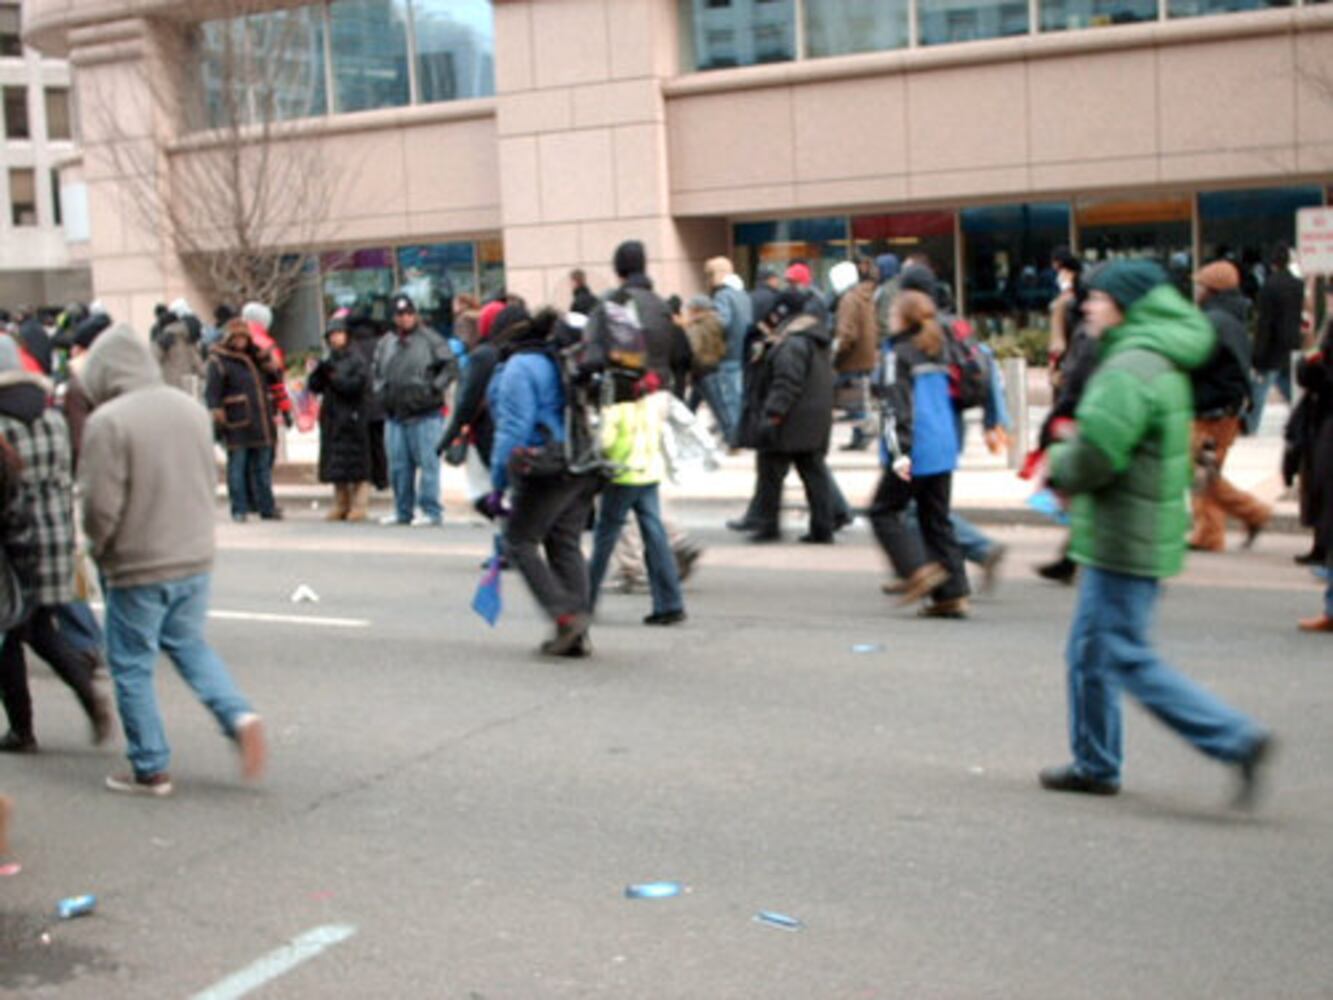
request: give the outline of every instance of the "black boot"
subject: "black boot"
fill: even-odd
[[[38,748],[35,738],[31,732],[23,734],[10,730],[0,740],[0,752],[11,753],[32,753],[37,752]]]
[[[1054,561],[1036,568],[1038,575],[1044,579],[1070,586],[1074,581],[1077,571],[1077,564],[1066,555]]]

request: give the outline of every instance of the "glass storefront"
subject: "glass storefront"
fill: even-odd
[[[738,224],[734,228],[734,265],[748,287],[753,287],[760,265],[770,265],[782,271],[791,263],[801,261],[809,265],[815,282],[822,287],[826,286],[828,271],[838,262],[849,258],[849,234],[848,219],[842,216]]]
[[[1183,18],[1287,7],[1294,6],[1291,0],[1167,0],[1167,12],[1169,18]]]
[[[909,0],[804,0],[805,55],[811,58],[906,48],[910,44],[908,5]]]
[[[1158,0],[1040,0],[1040,29],[1044,32],[1051,32],[1153,21],[1158,19]]]
[[[1320,186],[1207,192],[1198,194],[1198,207],[1202,261],[1229,258],[1239,264],[1242,274],[1242,290],[1252,297],[1262,285],[1271,256],[1279,245],[1293,246],[1295,241],[1296,212],[1303,208],[1323,205],[1324,191]]]
[[[680,0],[682,52],[685,67],[706,70],[794,60],[796,56],[795,0]]]
[[[1057,246],[1070,244],[1070,204],[1058,202],[992,206],[964,209],[959,213],[963,244],[965,304],[968,314],[998,320],[1009,316],[1019,327],[1042,326],[1049,301],[1058,293],[1055,271],[1051,266],[1051,254]]]
[[[911,255],[925,255],[938,278],[955,288],[955,213],[935,211],[852,217],[851,232],[856,253],[861,256],[875,258],[884,253],[896,254],[902,264]]]
[[[400,278],[399,287],[412,297],[418,309],[439,332],[447,334],[452,328],[452,304],[454,296],[460,294],[476,294],[475,244],[468,243],[450,243],[399,248],[397,255]]]
[[[368,310],[375,319],[386,322],[389,318],[389,301],[395,290],[396,279],[392,249],[382,248],[332,252],[321,255],[320,264],[326,317],[341,308]]]
[[[490,0],[413,0],[412,9],[420,101],[430,102],[491,96],[495,93],[494,66],[494,20]]]
[[[407,41],[407,14],[405,0],[334,0],[329,9],[336,112],[348,112],[407,105],[410,99]]]
[[[918,0],[919,44],[927,46],[1029,34],[1029,6],[1025,0]]]
[[[1103,198],[1080,198],[1077,203],[1076,216],[1080,254],[1090,264],[1122,259],[1151,259],[1166,269],[1181,292],[1190,295],[1194,267],[1192,257],[1192,198],[1188,195],[1133,199]]]

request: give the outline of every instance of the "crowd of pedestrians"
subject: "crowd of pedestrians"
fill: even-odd
[[[574,270],[569,308],[532,310],[517,296],[455,299],[452,331],[433,330],[407,293],[392,297],[392,327],[381,330],[364,311],[340,310],[327,323],[324,352],[305,369],[306,389],[320,398],[319,478],[334,489],[330,521],[366,522],[372,489],[393,488],[389,525],[440,526],[440,460],[465,469],[474,509],[498,525],[497,560],[516,569],[553,625],[540,651],[555,657],[589,657],[597,600],[608,585],[647,585],[650,627],[687,621],[683,584],[702,551],[673,526],[659,486],[687,465],[715,468],[719,451],[754,450],[756,480],[747,511],[728,525],[758,544],[780,541],[783,483],[794,466],[810,511],[801,543],[830,545],[855,517],[827,461],[838,411],[852,424],[847,450],[877,449],[882,472],[866,514],[894,578],[882,588],[927,617],[957,619],[970,615],[967,560],[992,584],[1005,550],[951,509],[968,410],[976,409],[990,449],[1009,445],[1001,371],[923,255],[858,259],[833,266],[822,289],[806,262],[761,266],[750,292],[727,257],[708,259],[700,277],[709,294],[665,300],[653,286],[644,245],[631,239],[614,250],[617,286],[599,297]],[[152,686],[157,657],[163,651],[239,750],[243,775],[258,778],[265,764],[264,726],[203,636],[214,550],[215,447],[224,451],[231,518],[281,520],[271,478],[282,428],[294,414],[269,306],[220,307],[206,324],[184,300],[162,307],[146,340],[95,305],[69,308],[51,330],[29,309],[11,318],[0,338],[0,628],[0,690],[9,724],[0,752],[39,750],[24,649],[36,651],[76,695],[97,744],[109,739],[118,710],[131,768],[106,780],[112,791],[170,795],[170,756]],[[1154,263],[1121,260],[1094,269],[1064,247],[1052,259],[1061,292],[1051,304],[1052,408],[1023,474],[1062,498],[1073,522],[1066,548],[1039,574],[1080,588],[1067,650],[1071,762],[1040,773],[1047,789],[1109,795],[1118,790],[1122,756],[1119,693],[1126,690],[1203,752],[1237,767],[1244,802],[1274,746],[1270,732],[1164,665],[1153,649],[1149,627],[1162,580],[1180,571],[1186,549],[1221,551],[1228,517],[1241,522],[1246,547],[1270,524],[1273,508],[1227,481],[1223,466],[1239,435],[1255,429],[1273,387],[1292,401],[1290,352],[1301,349],[1302,288],[1283,249],[1258,297],[1254,338],[1238,267],[1221,258],[1194,274],[1195,303],[1183,298]],[[1333,322],[1293,369],[1302,397],[1287,426],[1284,468],[1315,541],[1299,562],[1333,572]],[[1333,633],[1333,581],[1322,613],[1299,622],[1304,631]],[[99,590],[106,599],[102,626],[87,603]],[[11,804],[0,797],[0,851]]]

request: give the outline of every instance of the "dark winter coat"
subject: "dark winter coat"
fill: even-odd
[[[369,481],[371,468],[367,404],[370,394],[370,371],[360,354],[350,346],[324,357],[307,380],[308,390],[321,395],[320,428],[319,480],[326,483],[356,483]]]
[[[351,315],[348,321],[349,327],[350,347],[360,355],[367,366],[367,370],[372,372],[378,343],[384,334],[373,320],[363,313]],[[382,423],[385,418],[384,406],[372,388],[367,405],[367,419],[373,423]]]
[[[18,339],[24,349],[37,363],[46,375],[51,375],[53,360],[53,345],[40,321],[35,317],[29,317],[20,325]]]
[[[424,324],[419,325],[407,335],[392,331],[377,343],[372,371],[375,392],[379,397],[388,418],[404,421],[438,412],[442,409],[446,390],[458,373],[458,365],[447,343],[439,333]]]
[[[1217,335],[1217,346],[1208,362],[1192,373],[1195,413],[1203,419],[1226,415],[1236,416],[1242,413],[1251,393],[1250,375],[1251,353],[1245,323],[1247,303],[1238,290],[1211,294],[1201,307]]]
[[[912,475],[923,477],[952,473],[956,467],[959,453],[958,418],[950,393],[948,360],[942,339],[937,354],[931,355],[920,344],[920,330],[896,333],[884,346],[876,390],[883,402],[880,459],[887,468],[903,457],[910,457]],[[941,339],[953,335],[946,329],[941,329]]]
[[[1304,296],[1304,288],[1301,281],[1286,270],[1274,269],[1258,295],[1258,314],[1253,361],[1256,371],[1267,372],[1282,370],[1289,364],[1290,354],[1301,348],[1301,325]]]
[[[1060,362],[1061,379],[1052,408],[1042,426],[1039,437],[1039,447],[1044,451],[1054,443],[1054,426],[1057,420],[1073,419],[1084,391],[1099,362],[1099,344],[1097,339],[1087,333],[1081,324],[1073,328],[1069,345]]]
[[[761,451],[783,453],[824,452],[828,449],[832,423],[834,377],[831,359],[831,333],[826,315],[802,313],[789,322],[779,342],[769,349],[757,375],[755,387],[756,401],[762,400],[753,417],[757,424],[752,429],[754,445]]]
[[[1300,465],[1302,485],[1302,520],[1316,531],[1316,547],[1326,552],[1333,551],[1333,322],[1329,323],[1322,342],[1320,351],[1304,359],[1297,367],[1297,381],[1306,390],[1305,435]]]
[[[586,285],[581,285],[574,292],[570,308],[571,312],[579,313],[586,316],[590,315],[600,302],[597,297]]]
[[[270,386],[282,380],[282,373],[269,353],[251,344],[247,349],[235,350],[225,341],[212,349],[207,367],[205,402],[212,414],[220,437],[227,450],[273,447],[276,438]]]
[[[635,305],[644,336],[647,353],[647,370],[656,374],[664,387],[670,385],[672,366],[673,318],[665,301],[655,293],[651,279],[643,274],[633,274],[625,279],[619,291],[628,295]],[[599,337],[598,328],[604,321],[604,311],[599,305],[590,315],[584,337],[588,342],[596,342]]]
[[[500,361],[500,349],[489,339],[479,343],[469,355],[469,364],[458,389],[453,410],[442,437],[444,442],[449,443],[458,437],[464,427],[469,428],[469,443],[476,447],[479,457],[489,467],[495,429],[487,399],[487,391],[492,377]]]

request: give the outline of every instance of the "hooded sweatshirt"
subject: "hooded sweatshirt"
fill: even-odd
[[[1121,324],[1103,333],[1100,363],[1082,398],[1076,414],[1078,432],[1073,441],[1054,446],[1049,458],[1051,486],[1074,495],[1071,555],[1077,562],[1115,572],[1153,579],[1172,576],[1182,568],[1189,517],[1185,501],[1192,474],[1190,447],[1194,406],[1189,373],[1204,363],[1214,351],[1216,336],[1206,317],[1169,285],[1160,284],[1128,306]]]
[[[96,407],[86,424],[79,473],[83,497],[83,524],[98,563],[112,587],[123,588],[183,579],[210,571],[214,555],[214,510],[217,473],[214,461],[211,420],[201,403],[165,384],[148,345],[123,323],[101,337],[88,355],[84,376],[86,391]]]

